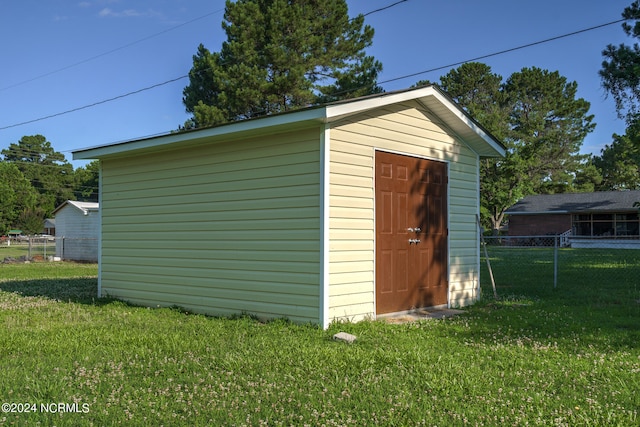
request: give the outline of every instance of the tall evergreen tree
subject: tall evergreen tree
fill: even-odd
[[[500,140],[504,140],[509,129],[507,117],[508,113],[502,91],[502,76],[494,73],[488,65],[476,62],[462,64],[458,69],[452,69],[449,73],[441,77],[441,85],[452,98],[459,104],[476,120],[484,126],[491,130],[492,134]]]
[[[526,172],[533,185],[532,190],[537,193],[567,192],[573,190],[573,180],[576,172],[590,157],[579,154],[580,148],[587,134],[594,130],[593,115],[588,114],[590,103],[581,98],[577,98],[577,82],[569,82],[557,72],[551,72],[534,67],[523,69],[509,78],[504,87],[508,105],[512,130],[509,138],[515,145],[516,150],[527,163]]]
[[[633,126],[628,126],[624,135],[613,134],[613,142],[602,149],[600,156],[594,156],[594,164],[602,171],[603,181],[600,187],[601,190],[640,190],[640,123],[636,122]]]
[[[295,109],[326,101],[343,99],[382,91],[376,83],[382,64],[364,52],[372,43],[374,29],[364,23],[364,16],[349,19],[346,0],[239,0],[235,2],[227,0],[223,25],[227,38],[219,52],[211,52],[201,44],[193,58],[193,66],[189,74],[190,82],[183,92],[183,102],[188,112],[193,114],[192,119],[186,123],[185,127],[201,127]]]
[[[11,228],[17,226],[20,215],[27,210],[35,207],[37,198],[37,193],[30,183],[20,171],[16,165],[8,162],[0,161],[0,235],[4,234]]]
[[[604,58],[600,72],[603,86],[615,101],[619,117],[626,119],[627,125],[625,136],[613,135],[613,144],[605,146],[600,155],[594,158],[594,163],[601,169],[604,176],[602,189],[640,189],[640,45],[636,42],[631,45],[622,44],[616,46],[609,44],[602,53]],[[622,16],[628,21],[621,24],[625,33],[636,40],[640,38],[640,1],[636,0],[622,12]]]
[[[42,135],[23,136],[18,143],[13,143],[1,152],[6,162],[14,163],[21,172],[31,183],[38,193],[38,207],[48,216],[54,208],[66,200],[73,198],[72,185],[72,178],[73,167],[66,160],[63,154],[55,151],[50,142]]]
[[[87,164],[86,166],[75,169],[73,174],[74,180],[74,200],[96,202],[98,202],[99,176],[100,164],[98,159]]]
[[[441,77],[441,84],[444,90],[479,122],[507,146],[505,159],[483,159],[480,166],[481,180],[481,210],[483,223],[497,232],[503,222],[506,210],[527,194],[586,190],[593,189],[593,182],[598,180],[595,170],[586,157],[579,154],[579,150],[585,136],[593,130],[593,115],[588,115],[589,103],[576,97],[577,84],[566,81],[559,73],[533,68],[525,68],[509,77],[506,82],[502,82],[502,77],[492,73],[490,67],[479,63],[467,63]]]
[[[637,120],[640,113],[640,47],[637,42],[631,45],[621,44],[617,46],[609,44],[602,53],[604,59],[600,73],[604,89],[614,98],[619,117],[626,118],[628,125]],[[636,0],[622,12],[622,17],[629,21],[635,21],[634,23],[624,22],[622,26],[623,30],[627,35],[636,39],[640,38],[640,0]]]

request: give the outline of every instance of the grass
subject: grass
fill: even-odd
[[[518,287],[519,279],[498,288],[501,298],[482,301],[455,318],[400,324],[379,322],[335,323],[326,331],[310,325],[295,325],[283,320],[261,323],[249,317],[225,319],[189,314],[177,309],[135,307],[116,300],[96,299],[95,265],[61,263],[37,263],[25,265],[0,265],[0,396],[3,402],[36,404],[37,413],[0,413],[0,425],[57,425],[55,426],[150,425],[193,426],[224,425],[425,425],[434,426],[465,425],[634,426],[639,424],[640,396],[640,292],[637,285],[629,285],[624,268],[607,268],[607,280],[598,283],[564,280],[557,289],[539,284]],[[492,252],[498,281],[507,281],[500,261],[513,255]],[[359,337],[353,345],[333,341],[331,336],[343,330]],[[576,256],[574,261],[584,268],[606,261]],[[61,412],[49,404],[66,403]]]

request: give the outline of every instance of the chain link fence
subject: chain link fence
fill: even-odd
[[[9,238],[5,238],[0,241],[0,262],[9,263],[14,262],[37,261],[67,261],[98,262],[98,239],[94,238],[60,237],[44,236],[21,236]]]
[[[605,285],[612,280],[635,291],[640,290],[640,239],[587,239],[563,235],[544,236],[483,236],[481,255],[481,284],[483,293],[492,294],[494,286],[498,296],[521,294],[547,292],[564,287]],[[67,261],[98,262],[98,240],[94,238],[53,237],[48,236],[22,236],[0,241],[0,262],[51,261]]]
[[[538,293],[565,287],[605,285],[609,281],[615,280],[620,284],[634,290],[640,289],[640,239],[612,239],[582,238],[564,235],[534,236],[483,236],[481,283],[484,293],[491,293],[494,286],[498,296],[514,294],[526,294],[533,290]]]

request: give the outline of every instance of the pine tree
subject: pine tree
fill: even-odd
[[[38,207],[48,216],[54,208],[66,200],[73,198],[72,186],[73,168],[66,160],[62,153],[56,151],[43,135],[23,136],[18,143],[13,143],[1,152],[6,162],[14,163],[24,176],[28,179],[39,194],[38,199]]]
[[[604,59],[601,70],[599,71],[604,89],[613,96],[618,114],[621,118],[625,118],[630,125],[637,120],[640,113],[638,105],[640,101],[640,47],[637,42],[632,45],[621,44],[617,46],[610,44],[602,53]],[[640,1],[636,0],[628,7],[623,10],[622,17],[628,21],[636,20],[633,25],[628,22],[622,24],[623,30],[627,35],[636,39],[640,39]]]
[[[624,135],[613,134],[613,142],[602,149],[600,156],[594,156],[593,160],[595,165],[602,171],[603,181],[600,190],[640,190],[640,123],[636,122],[635,124],[628,126]]]
[[[482,159],[480,166],[481,192],[481,212],[484,224],[490,226],[496,234],[504,220],[506,210],[523,197],[530,194],[587,190],[592,188],[598,180],[595,168],[588,161],[587,156],[580,156],[579,150],[584,138],[594,127],[592,115],[588,115],[590,104],[581,98],[576,98],[577,86],[576,82],[569,82],[557,72],[551,72],[537,68],[525,68],[509,77],[506,82],[502,82],[502,77],[492,73],[490,67],[480,63],[467,63],[440,78],[443,89],[481,124],[507,146],[506,157],[497,159]]]
[[[219,52],[211,52],[201,44],[193,58],[193,66],[189,74],[190,82],[183,92],[183,102],[188,112],[193,114],[192,119],[185,124],[186,128],[207,126],[291,110],[323,102],[349,98],[383,91],[376,83],[382,64],[364,52],[372,43],[374,29],[364,23],[364,17],[349,18],[346,0],[240,0],[233,2],[227,0],[223,25],[227,38]]]
[[[5,234],[9,229],[17,226],[19,217],[24,211],[36,207],[37,193],[29,181],[20,171],[16,165],[8,162],[0,161],[0,235]]]

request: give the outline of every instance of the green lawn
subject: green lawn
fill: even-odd
[[[521,272],[513,267],[509,286],[499,286],[500,300],[486,299],[456,318],[405,324],[370,322],[333,324],[328,330],[280,321],[263,324],[247,317],[220,319],[184,313],[178,309],[152,309],[130,306],[118,301],[96,299],[96,265],[60,263],[39,263],[24,265],[0,265],[0,398],[13,412],[0,413],[0,425],[86,426],[125,425],[155,426],[266,425],[416,425],[439,426],[462,425],[635,426],[640,425],[640,284],[629,285],[623,268],[608,268],[605,283],[591,284],[588,272],[580,271],[580,282],[563,281],[556,290],[543,286],[520,286]],[[493,253],[498,281],[506,280],[503,262],[512,255]],[[339,330],[355,334],[359,339],[351,345],[330,339]],[[576,258],[584,271],[603,260]],[[490,286],[484,283],[484,295],[491,295]],[[15,413],[27,406],[32,412]]]

